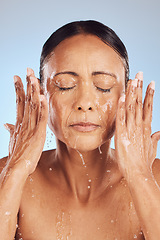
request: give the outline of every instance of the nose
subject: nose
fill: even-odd
[[[79,88],[79,91],[77,95],[77,98],[74,104],[74,106],[75,110],[87,112],[85,111],[94,111],[95,109],[95,97],[92,95],[94,95],[91,89],[90,90],[86,90],[86,89],[81,91]]]

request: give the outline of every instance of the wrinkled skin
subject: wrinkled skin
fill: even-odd
[[[10,168],[17,164],[22,163],[27,169],[28,174],[30,174],[34,171],[36,167],[42,152],[46,136],[46,128],[48,112],[47,106],[47,102],[44,96],[40,94],[40,90],[38,81],[34,74],[33,70],[28,69],[27,76],[27,90],[26,97],[23,87],[22,81],[19,76],[14,76],[15,87],[16,93],[17,113],[16,122],[15,126],[10,124],[5,124],[5,126],[10,132],[9,154],[8,159],[8,164]]]
[[[41,95],[39,81],[34,75],[33,70],[27,69],[27,91],[25,95],[21,79],[17,76],[14,77],[15,81],[17,105],[17,120],[15,125],[5,124],[11,134],[8,160],[3,172],[19,168],[24,175],[33,177],[31,182],[28,177],[23,191],[23,196],[19,195],[20,203],[14,203],[15,197],[19,194],[17,190],[10,210],[6,210],[11,212],[16,204],[19,211],[19,228],[22,232],[23,239],[56,239],[58,233],[56,222],[58,212],[67,212],[71,208],[72,216],[72,225],[73,231],[70,237],[74,239],[78,236],[82,239],[114,239],[118,237],[122,239],[133,239],[134,233],[139,240],[144,239],[141,231],[141,227],[147,240],[153,240],[159,233],[156,226],[160,219],[158,210],[160,193],[158,187],[154,185],[155,181],[151,168],[152,163],[156,155],[157,143],[160,137],[160,132],[151,135],[151,127],[154,86],[153,82],[148,86],[144,102],[142,105],[142,73],[138,73],[135,80],[129,80],[126,96],[124,100],[125,84],[125,74],[123,62],[117,53],[95,36],[85,35],[78,35],[62,42],[57,46],[45,64],[43,72],[45,81],[41,87],[45,95]],[[47,121],[57,140],[57,151],[48,151],[42,154],[43,146],[45,141]],[[151,184],[146,192],[141,190],[141,172],[145,178],[150,179]],[[152,214],[156,198],[156,212],[153,224],[143,208],[145,204]],[[110,141],[115,132],[115,151],[110,149]],[[102,230],[97,228],[95,217]],[[33,191],[38,195],[33,200]],[[15,225],[11,226],[13,234],[15,230]],[[2,173],[1,181],[5,184],[4,178]],[[141,191],[136,192],[139,183]],[[135,206],[129,207],[132,200]],[[50,227],[53,220],[55,228]],[[93,124],[89,126],[84,125],[89,122]],[[31,231],[34,225],[34,237]],[[154,226],[155,232],[149,230]],[[68,234],[63,228],[64,236]],[[137,175],[140,180],[137,185]],[[38,216],[39,222],[34,220]],[[19,231],[16,238],[20,238]],[[100,145],[102,152],[98,151]],[[153,195],[153,200],[148,198]],[[123,225],[128,226],[125,230]],[[6,175],[7,180],[10,175]]]
[[[123,64],[118,54],[105,44],[97,37],[88,35],[79,35],[66,40],[65,40],[57,46],[49,60],[44,67],[44,86],[49,106],[49,126],[59,140],[63,142],[69,147],[77,149],[81,151],[89,151],[95,149],[111,138],[114,132],[118,99],[124,90],[125,86],[125,73]],[[77,131],[72,127],[69,126],[76,122],[93,122],[99,126],[95,131],[91,131],[87,133]],[[59,74],[60,72],[64,72],[68,71],[72,73]],[[71,88],[64,90],[60,88]],[[101,73],[106,71],[106,74]],[[86,147],[86,142],[88,143]]]
[[[115,145],[117,160],[119,164],[120,169],[125,177],[128,178],[134,175],[135,171],[141,173],[147,173],[151,171],[152,164],[156,156],[157,147],[157,143],[160,137],[160,131],[152,135],[151,134],[152,111],[153,107],[153,98],[155,87],[154,82],[151,82],[147,89],[146,94],[144,101],[144,104],[142,104],[142,96],[143,76],[141,72],[136,75],[136,80],[130,81],[128,85],[128,89],[126,95],[126,100],[124,96],[119,99],[119,105],[117,113],[117,117],[115,139]]]

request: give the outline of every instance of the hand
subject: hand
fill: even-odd
[[[142,93],[143,77],[142,73],[138,73],[135,80],[130,80],[127,87],[126,98],[123,95],[119,100],[116,122],[115,145],[116,155],[119,167],[124,177],[129,178],[137,173],[144,174],[151,172],[151,167],[154,160],[156,156],[157,146],[158,141],[160,138],[160,132],[157,132],[151,135],[152,107],[153,109],[154,82],[150,83],[147,89],[143,105],[142,103]]]
[[[11,168],[12,167],[20,163],[23,163],[28,173],[31,174],[35,169],[40,158],[43,148],[45,142],[46,134],[46,129],[48,117],[48,111],[47,102],[45,96],[40,94],[40,88],[37,77],[36,79],[33,69],[27,69],[27,88],[26,97],[24,90],[22,82],[20,77],[14,75],[14,79],[16,94],[16,103],[17,107],[16,124],[14,125],[6,123],[5,127],[9,130],[10,134],[9,153],[7,165],[8,163]]]

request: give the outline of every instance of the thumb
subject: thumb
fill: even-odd
[[[12,136],[15,130],[15,125],[7,123],[3,125],[5,126],[4,127],[9,131]]]
[[[160,139],[160,131],[156,132],[155,133],[151,135],[152,142],[156,144],[157,144]]]

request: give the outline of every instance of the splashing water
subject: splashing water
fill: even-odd
[[[80,157],[82,161],[83,166],[86,168],[86,164],[84,160],[83,155],[77,150],[76,150],[80,156]],[[88,173],[86,173],[86,175],[88,179],[88,185],[87,187],[90,191],[91,185],[91,180]]]
[[[77,151],[79,154],[82,161],[82,163],[84,166],[85,168],[86,166],[86,164],[84,160],[83,156],[77,149]]]
[[[74,145],[74,149],[76,149],[77,145],[77,143],[79,136],[76,136],[75,144]],[[77,151],[78,151],[78,150],[77,149]],[[80,153],[79,152],[79,154],[80,154]],[[83,156],[82,155],[82,157],[83,157]]]
[[[98,148],[99,149],[99,153],[102,154],[101,147],[100,145]]]

